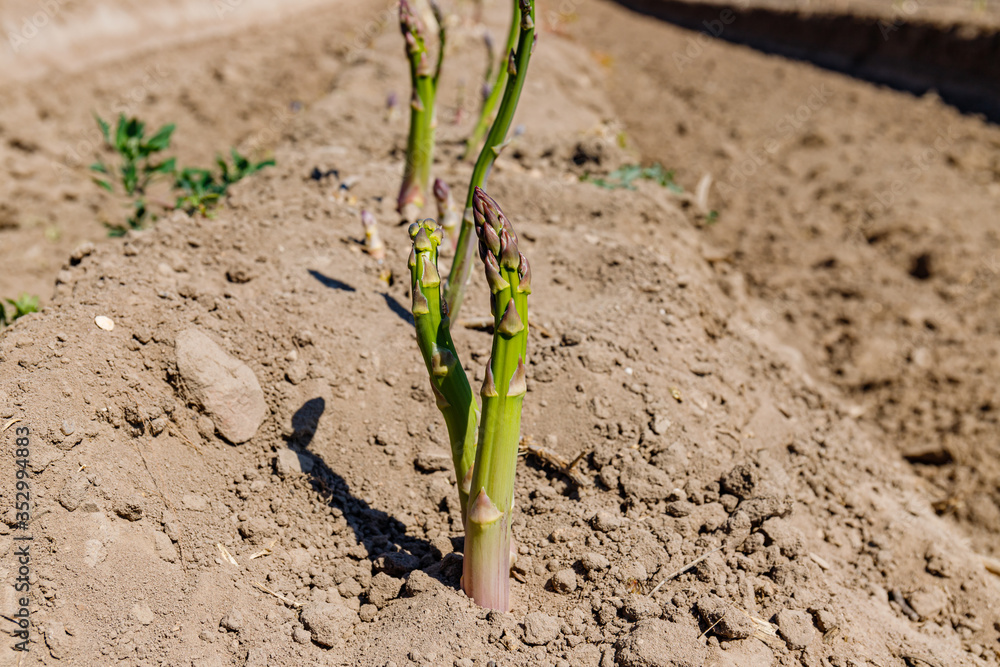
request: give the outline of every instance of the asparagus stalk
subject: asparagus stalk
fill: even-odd
[[[380,263],[384,260],[386,252],[384,243],[381,239],[375,218],[369,211],[363,209],[361,212],[361,220],[365,235],[364,248],[368,254]]]
[[[430,219],[410,224],[409,232],[413,245],[409,260],[411,279],[412,307],[418,344],[427,368],[438,407],[446,422],[459,489],[459,494],[464,524],[466,517],[468,493],[476,447],[476,428],[479,416],[479,411],[468,380],[451,337],[447,306],[441,296],[441,280],[437,267],[438,249],[443,239],[443,230]]]
[[[518,15],[519,36],[516,50],[509,50],[507,66],[508,77],[499,110],[474,167],[458,239],[455,258],[449,273],[445,296],[452,318],[457,318],[470,275],[473,225],[473,201],[475,190],[484,187],[490,170],[495,160],[505,145],[507,136],[527,74],[528,66],[535,42],[535,0],[514,0],[520,4]]]
[[[451,243],[452,250],[454,250],[457,239],[458,227],[461,216],[460,216],[454,203],[450,188],[442,179],[439,178],[434,181],[433,192],[437,205],[438,219],[446,235],[446,237]]]
[[[415,220],[425,201],[424,194],[428,188],[435,143],[435,103],[437,86],[441,70],[446,42],[445,22],[436,4],[432,4],[439,31],[439,47],[436,64],[432,69],[426,41],[424,26],[408,0],[400,0],[399,9],[401,31],[405,39],[412,84],[410,124],[403,180],[397,202],[397,211],[407,220]]]
[[[467,140],[463,160],[470,159],[474,151],[478,149],[486,133],[507,82],[508,72],[504,62],[498,64],[495,81],[490,84],[495,56],[491,36],[487,32],[484,38],[487,50],[488,64],[483,86],[483,102],[479,117],[471,135]],[[505,48],[501,58],[505,58],[515,46],[519,31],[521,9],[519,0],[512,0],[512,15]]]
[[[526,391],[525,362],[528,327],[527,296],[530,292],[530,268],[524,255],[519,252],[514,230],[494,200],[478,187],[473,192],[473,208],[480,255],[484,262],[487,281],[490,287],[494,326],[492,352],[482,388],[482,419],[479,426],[478,447],[469,491],[462,584],[466,594],[481,606],[505,612],[509,611],[509,580],[513,495],[519,440],[522,403]]]

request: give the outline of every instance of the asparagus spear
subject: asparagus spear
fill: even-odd
[[[433,192],[437,205],[438,215],[438,219],[445,232],[447,238],[451,243],[452,251],[457,243],[457,233],[460,216],[455,206],[450,187],[442,180],[439,178],[434,181]]]
[[[457,244],[455,258],[449,273],[445,295],[452,317],[457,318],[470,275],[473,225],[473,200],[475,189],[484,187],[493,163],[506,143],[506,139],[527,74],[528,66],[535,42],[535,0],[515,0],[519,5],[519,36],[516,50],[509,50],[507,65],[508,77],[499,110],[474,167]]]
[[[407,56],[409,61],[412,87],[410,124],[403,180],[397,202],[397,210],[407,220],[415,220],[424,203],[424,194],[428,187],[435,143],[435,123],[434,110],[437,86],[442,66],[446,40],[445,22],[436,3],[431,3],[439,30],[439,47],[436,64],[432,69],[426,42],[424,26],[408,0],[400,0],[399,7],[400,27],[406,43]]]
[[[361,212],[361,219],[365,235],[364,249],[372,257],[380,263],[384,260],[386,252],[384,243],[381,239],[375,218],[368,210],[364,209]]]
[[[479,146],[488,129],[489,125],[506,85],[508,74],[505,62],[501,62],[497,68],[496,77],[494,81],[490,83],[495,55],[491,35],[487,32],[484,38],[487,50],[488,64],[483,90],[483,103],[477,123],[466,143],[465,151],[462,160],[468,160]],[[502,59],[506,57],[514,47],[518,36],[519,30],[521,9],[519,0],[512,0],[512,15],[505,49],[502,55]]]
[[[522,401],[526,391],[525,362],[528,327],[527,296],[531,291],[529,266],[526,257],[518,251],[516,234],[496,202],[476,186],[472,202],[480,256],[484,262],[494,320],[494,333],[491,357],[482,387],[482,419],[479,426],[478,447],[469,490],[463,571],[463,589],[477,604],[504,612],[509,611],[509,579],[513,493],[519,441]]]
[[[446,303],[441,298],[441,281],[437,266],[438,249],[443,239],[443,230],[430,219],[410,224],[409,232],[413,245],[409,263],[411,277],[412,307],[418,344],[430,377],[432,390],[447,426],[458,484],[464,524],[466,516],[468,492],[475,455],[475,440],[479,411],[468,380],[452,340]]]

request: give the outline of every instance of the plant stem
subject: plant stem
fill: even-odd
[[[530,269],[526,258],[517,249],[517,238],[509,222],[494,201],[479,188],[474,191],[473,210],[481,257],[485,263],[487,280],[490,286],[494,320],[492,353],[482,388],[482,419],[479,426],[478,445],[469,494],[463,569],[463,589],[478,605],[504,612],[509,611],[509,581],[512,510],[522,404],[526,390],[525,369],[528,326],[527,296],[530,292]]]
[[[518,0],[512,0],[512,15],[505,48],[501,56],[501,60],[497,69],[496,77],[487,95],[485,95],[479,117],[472,133],[468,139],[462,159],[467,161],[479,146],[488,128],[497,105],[505,88],[508,75],[505,60],[507,56],[514,47],[520,28],[520,4]],[[483,86],[490,85],[489,81],[494,55],[491,47],[489,55],[491,61],[487,71],[486,80]]]
[[[414,246],[409,261],[411,277],[412,307],[418,344],[427,368],[437,405],[447,425],[458,486],[464,526],[466,519],[468,485],[471,481],[470,473],[475,459],[476,443],[476,429],[479,413],[470,385],[453,343],[446,306],[441,297],[440,278],[437,267],[438,249],[443,238],[443,230],[430,219],[411,224],[409,231]]]
[[[473,226],[473,199],[476,188],[484,188],[491,167],[504,146],[526,77],[529,63],[535,40],[535,0],[516,0],[520,5],[519,37],[516,51],[509,51],[507,70],[509,74],[500,107],[474,168],[467,197],[454,260],[448,278],[445,295],[451,316],[457,319],[470,276]]]
[[[429,183],[435,143],[435,107],[436,91],[443,61],[446,42],[446,31],[443,18],[436,4],[432,5],[439,25],[439,50],[435,67],[431,69],[423,25],[407,0],[400,0],[400,26],[406,42],[407,57],[409,61],[412,87],[410,123],[403,179],[397,201],[397,210],[406,220],[414,221],[425,203],[425,196]]]

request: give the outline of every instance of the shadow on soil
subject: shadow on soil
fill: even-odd
[[[424,569],[428,574],[449,586],[457,588],[461,558],[456,559],[459,566],[455,569],[456,557],[450,554],[443,558],[440,550],[427,541],[407,535],[405,525],[387,513],[372,507],[365,501],[353,495],[346,481],[332,469],[317,452],[309,449],[327,403],[321,396],[306,401],[292,417],[293,434],[287,439],[289,449],[297,454],[303,471],[311,477],[313,488],[329,506],[340,509],[359,546],[364,548],[364,556],[372,562],[373,569],[397,577],[404,577],[416,569]]]
[[[1000,122],[1000,32],[961,26],[919,22],[902,17],[890,19],[839,14],[807,14],[763,8],[740,8],[739,3],[725,4],[679,0],[615,0],[630,10],[702,33],[684,44],[663,67],[683,69],[684,64],[700,55],[704,47],[703,40],[713,38],[746,45],[764,52],[804,61],[857,78],[920,95],[933,90],[947,103],[966,113],[981,113],[994,123]]]

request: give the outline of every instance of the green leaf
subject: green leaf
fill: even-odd
[[[147,165],[145,168],[146,172],[152,174],[169,174],[175,172],[176,158],[169,158],[169,159],[160,164],[152,165]]]
[[[107,166],[102,162],[97,162],[90,165],[89,169],[92,171],[105,174],[109,174]]]
[[[93,179],[96,184],[100,187],[110,192],[114,192],[112,186],[108,181],[100,179]]]
[[[155,152],[163,150],[169,147],[172,134],[176,128],[175,124],[171,123],[160,128],[155,135],[148,140],[145,145],[150,152]]]
[[[110,144],[110,128],[109,124],[100,117],[98,115],[94,114],[95,119],[98,124],[104,139],[106,143]]]

